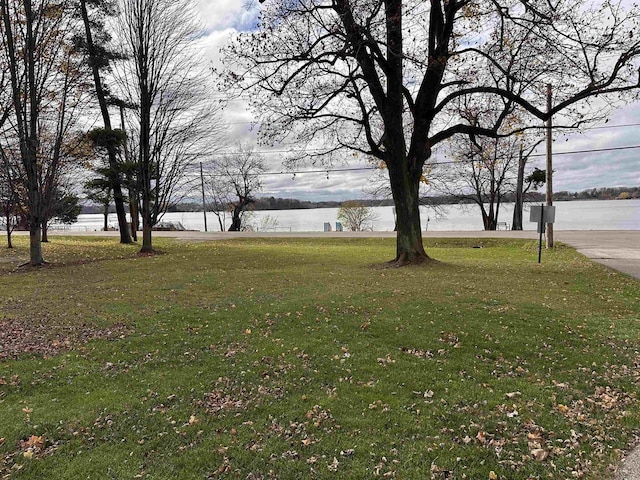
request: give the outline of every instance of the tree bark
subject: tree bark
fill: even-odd
[[[150,174],[148,164],[150,163],[143,160],[141,170],[141,175],[143,183],[142,196],[142,212],[143,234],[143,242],[140,253],[149,253],[153,252],[152,239],[152,229],[153,225],[151,207],[151,195]],[[146,153],[148,159],[148,144],[146,145],[147,149],[144,149],[144,137],[146,136],[142,133],[141,147],[144,151],[140,154],[144,157]],[[142,130],[144,132],[144,126]]]
[[[241,217],[240,217],[242,210],[241,208],[236,207],[233,211],[231,224],[228,231],[233,232],[231,231],[238,232],[241,230]]]
[[[39,223],[30,225],[30,260],[29,264],[33,266],[39,266],[45,263],[43,258],[42,251],[41,234],[42,236],[41,228]]]
[[[410,173],[406,167],[407,162],[389,163],[389,173],[396,213],[397,241],[396,257],[390,264],[397,266],[426,263],[430,258],[424,250],[422,238],[419,204],[419,185],[421,172]]]
[[[48,243],[48,226],[46,221],[42,223],[41,232],[41,242]]]
[[[109,207],[107,204],[103,213],[104,218],[104,222],[103,231],[108,231],[108,217],[109,211],[108,213]]]
[[[524,179],[525,163],[523,155],[522,146],[520,148],[518,169],[514,210],[512,224],[512,230],[523,230],[523,215]]]
[[[139,229],[139,221],[138,200],[135,195],[130,195],[129,202],[130,209],[131,227],[131,231],[132,239],[137,242],[137,232]]]
[[[117,174],[115,174],[111,182],[118,221],[120,237],[120,243],[124,244],[128,244],[132,243],[131,236],[126,218],[126,213],[120,181]],[[115,160],[115,154],[113,156]],[[110,164],[112,163],[110,159]]]
[[[151,224],[147,219],[143,217],[143,241],[140,253],[153,253],[154,251],[152,244],[152,228]]]
[[[6,231],[7,239],[7,248],[11,249],[13,248],[12,239],[12,230],[10,224],[10,218],[8,215],[6,219],[7,223],[7,227]]]
[[[240,198],[238,203],[234,207],[232,213],[232,218],[231,225],[228,231],[241,231],[242,225],[242,219],[241,215],[243,211],[245,211],[250,204],[254,203],[254,199],[247,196],[245,196]]]

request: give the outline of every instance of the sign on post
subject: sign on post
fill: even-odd
[[[538,206],[532,206],[530,210],[530,222],[538,222],[538,233],[540,234],[539,241],[539,246],[538,263],[541,263],[542,240],[542,236],[544,233],[546,224],[553,224],[555,221],[555,206],[546,206],[542,204]]]
[[[538,206],[532,206],[530,210],[530,222],[547,223],[555,223],[555,206],[550,206],[540,205]]]

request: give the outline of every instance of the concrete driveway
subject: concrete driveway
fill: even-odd
[[[558,240],[571,246],[592,260],[633,276],[640,278],[640,231],[560,231],[555,234]]]

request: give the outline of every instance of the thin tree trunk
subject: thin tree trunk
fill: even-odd
[[[138,194],[135,185],[135,179],[132,172],[128,172],[126,177],[127,179],[127,187],[129,196],[129,200],[130,228],[132,240],[137,243],[137,232],[139,228]],[[120,122],[121,130],[126,133],[126,128],[124,112],[124,105],[121,104],[119,109],[120,113]],[[126,139],[123,146],[125,160],[128,162],[130,158]]]
[[[45,220],[42,224],[41,231],[41,241],[45,243],[48,243],[48,222],[46,221]]]
[[[109,211],[108,213],[109,207],[110,206],[106,205],[103,214],[104,218],[104,222],[103,231],[108,231],[108,217]]]
[[[7,248],[11,249],[13,248],[12,241],[12,232],[11,221],[11,217],[10,215],[6,215],[6,226],[7,244]]]
[[[131,226],[131,234],[134,241],[138,240],[137,236],[137,232],[139,229],[139,217],[138,204],[138,200],[136,195],[130,195],[129,204],[130,208]]]

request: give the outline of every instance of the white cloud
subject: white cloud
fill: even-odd
[[[197,0],[197,6],[204,22],[208,30],[218,30],[231,27],[240,30],[246,30],[255,26],[258,12],[256,1],[251,1],[241,2],[237,0]]]

